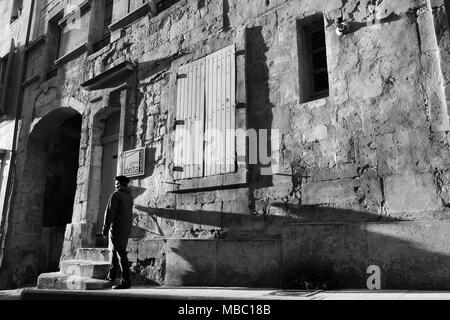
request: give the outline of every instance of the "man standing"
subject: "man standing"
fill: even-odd
[[[112,261],[107,280],[114,281],[119,267],[122,274],[122,278],[120,284],[112,287],[115,289],[127,289],[131,287],[129,263],[126,250],[129,236],[131,232],[132,222],[133,199],[130,190],[128,186],[130,181],[126,176],[119,176],[115,178],[115,187],[116,191],[111,195],[105,211],[105,216],[102,234],[106,238],[109,233],[112,245]]]

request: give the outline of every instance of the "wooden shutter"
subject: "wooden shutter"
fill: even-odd
[[[1,89],[0,96],[0,113],[4,113],[3,114],[7,113],[7,101],[9,89],[10,80],[11,76],[11,69],[14,56],[14,52],[15,48],[14,42],[12,39],[11,44],[10,51],[8,56],[6,65],[2,65],[0,72],[1,72],[0,75],[3,75],[3,79],[0,78],[1,83],[0,84]]]
[[[236,172],[235,138],[235,48],[233,44],[206,57],[206,100],[205,153],[205,176]]]
[[[174,179],[182,179],[199,177],[203,177],[203,150],[205,95],[205,60],[204,58],[179,68],[177,76],[177,98],[176,119],[174,160],[175,170]]]

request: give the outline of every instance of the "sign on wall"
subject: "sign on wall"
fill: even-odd
[[[145,174],[145,148],[136,149],[124,152],[123,157],[123,174],[128,177],[136,177],[141,176]]]

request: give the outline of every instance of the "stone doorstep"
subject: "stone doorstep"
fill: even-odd
[[[76,256],[76,260],[83,260],[101,262],[110,262],[111,260],[111,251],[107,248],[78,248]]]
[[[66,260],[61,262],[61,273],[65,275],[70,275],[84,277],[86,278],[103,279],[107,276],[109,270],[110,264],[109,262],[103,262],[83,260]]]
[[[111,288],[111,283],[105,280],[95,279],[77,276],[63,274],[59,272],[53,273],[45,273],[40,275],[38,279],[37,286],[38,289],[45,289],[68,290],[98,290]]]

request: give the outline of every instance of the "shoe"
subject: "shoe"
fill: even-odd
[[[118,285],[113,286],[112,289],[116,290],[125,289],[129,289],[131,287],[130,283],[127,283],[123,282]]]

